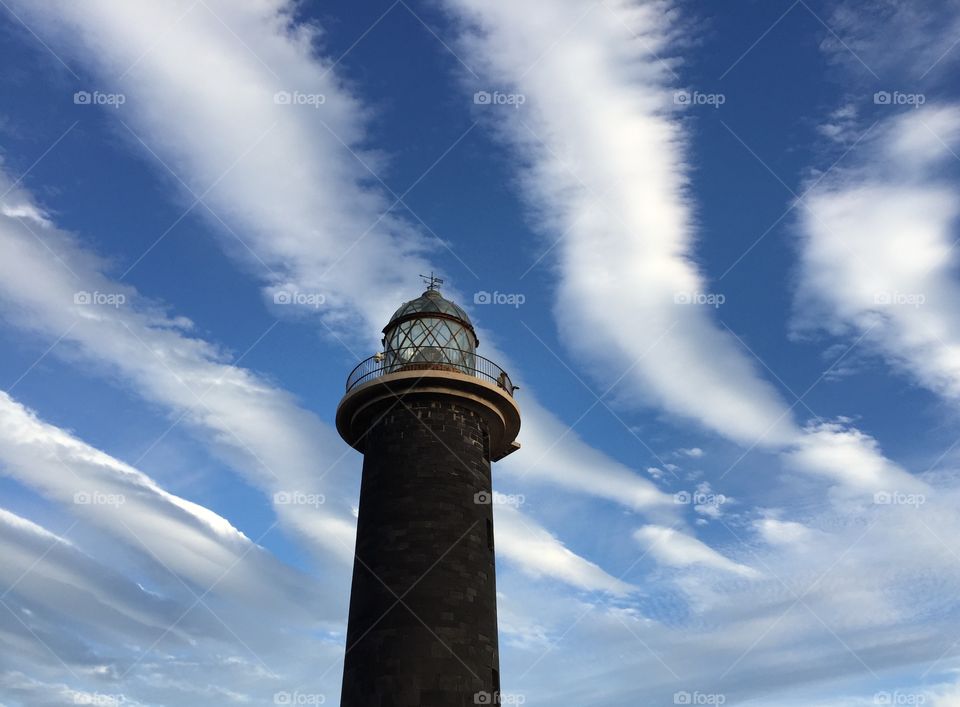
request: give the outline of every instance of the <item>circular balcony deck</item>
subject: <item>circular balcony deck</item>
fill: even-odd
[[[363,453],[365,434],[376,419],[394,406],[403,405],[405,397],[427,395],[455,398],[479,411],[486,420],[490,435],[490,453],[492,461],[497,461],[519,448],[516,438],[520,428],[520,412],[513,395],[516,388],[505,371],[494,362],[472,353],[452,352],[441,349],[419,349],[415,351],[394,351],[375,355],[359,363],[348,377],[345,394],[338,407],[336,418],[338,433],[353,447]]]

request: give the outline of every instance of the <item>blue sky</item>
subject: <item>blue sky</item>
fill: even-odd
[[[0,642],[0,704],[338,704],[360,460],[333,431],[334,412],[350,368],[374,352],[386,317],[423,288],[417,275],[434,269],[479,326],[482,353],[504,365],[521,388],[523,450],[495,466],[502,687],[514,703],[792,705],[960,704],[958,611],[960,329],[957,260],[960,8],[956,2],[740,2],[723,8],[693,2],[451,0],[299,4],[277,0],[7,2],[0,14],[0,324],[6,344],[0,351]]]

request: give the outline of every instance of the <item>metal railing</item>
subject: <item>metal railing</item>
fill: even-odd
[[[360,362],[349,375],[346,384],[347,392],[360,384],[388,374],[405,371],[428,370],[438,370],[455,372],[476,377],[496,385],[512,396],[516,389],[507,373],[496,363],[476,354],[452,348],[424,346],[394,349],[379,353]]]

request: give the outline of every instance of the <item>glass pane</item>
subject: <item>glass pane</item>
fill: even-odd
[[[429,364],[452,365],[465,372],[470,373],[474,366],[474,337],[467,328],[457,322],[444,318],[424,316],[424,317],[400,323],[389,332],[386,344],[387,364],[390,370],[396,370],[407,364]]]

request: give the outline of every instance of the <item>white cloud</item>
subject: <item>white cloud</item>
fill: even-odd
[[[930,696],[932,700],[932,707],[954,707],[960,703],[960,683],[951,686],[947,686]]]
[[[830,5],[826,22],[830,30],[823,33],[822,49],[831,60],[844,67],[847,80],[854,78],[873,86],[878,77],[885,82],[896,82],[891,87],[916,85],[926,79],[949,77],[958,57],[954,51],[956,38],[960,27],[960,5],[954,0],[927,0],[921,3],[905,3],[894,0],[839,0]]]
[[[515,509],[504,505],[496,505],[497,555],[512,560],[525,572],[532,576],[560,577],[570,584],[583,590],[608,592],[617,595],[625,595],[636,590],[631,585],[610,575],[598,566],[573,552],[548,531]]]
[[[274,510],[285,525],[341,562],[337,574],[342,580],[353,559],[355,520],[352,477],[360,476],[351,452],[330,427],[299,405],[290,393],[274,387],[249,370],[235,366],[215,346],[201,339],[187,336],[182,325],[139,296],[134,289],[105,277],[102,264],[67,234],[51,229],[43,233],[43,244],[19,221],[0,219],[0,303],[15,322],[51,337],[62,333],[61,346],[74,344],[83,359],[106,365],[131,385],[136,393],[169,409],[172,416],[194,429],[237,470],[272,499]],[[561,483],[580,491],[591,490],[641,508],[666,506],[670,500],[646,481],[583,444],[575,434],[567,434],[565,440],[543,454],[544,471],[559,475]],[[589,571],[578,578],[561,563],[535,563],[537,573],[581,586]],[[122,306],[76,304],[74,297],[77,291],[124,295]],[[289,504],[276,495],[293,493],[324,499],[320,504]],[[510,524],[496,531],[509,549],[520,542],[509,534],[522,526]],[[548,450],[566,429],[546,415],[557,436],[541,443]],[[535,559],[530,555],[506,552],[505,557],[520,562]],[[18,190],[12,195],[22,203],[30,203],[26,194]],[[68,500],[72,479],[57,500]],[[566,550],[572,562],[589,563]],[[31,286],[42,280],[44,289]],[[207,509],[192,506],[197,514]]]
[[[823,457],[803,452],[816,442],[831,446],[833,429],[821,429],[814,435],[800,427],[787,404],[759,372],[759,367],[736,338],[713,321],[715,308],[698,302],[720,302],[695,261],[695,226],[688,189],[689,150],[674,97],[678,82],[670,66],[679,17],[671,3],[609,2],[587,11],[575,0],[519,6],[508,0],[446,0],[445,4],[463,27],[459,44],[468,62],[493,86],[525,96],[522,108],[478,107],[496,132],[523,155],[521,175],[527,200],[546,236],[559,278],[556,317],[563,339],[587,364],[599,381],[619,380],[623,400],[649,402],[746,446],[790,452],[799,444],[801,461],[813,463]],[[856,469],[851,474],[834,466],[816,470],[803,463],[797,467],[859,489]],[[864,434],[863,461],[874,464],[879,451]]]
[[[655,56],[670,56],[673,15],[662,2],[641,6],[620,0],[587,12],[574,0],[522,6],[506,1],[449,0],[447,4],[470,28],[461,41],[470,62],[495,86],[521,92],[527,98],[522,110],[486,110],[486,116],[523,154],[530,166],[523,174],[526,194],[554,247],[560,277],[556,311],[562,339],[609,381],[628,371],[622,385],[648,401],[746,444],[780,445],[797,436],[785,406],[732,336],[712,322],[712,308],[683,302],[712,291],[692,257],[694,235],[687,189],[687,147],[674,106],[671,70]]]
[[[943,546],[957,529],[955,480],[922,508],[873,506],[843,513],[826,503],[809,507],[803,521],[809,534],[771,512],[762,544],[738,524],[718,531],[724,546],[736,549],[719,554],[715,536],[708,543],[662,526],[638,530],[638,542],[656,561],[673,570],[638,581],[638,600],[629,604],[594,605],[586,601],[544,594],[507,574],[512,601],[523,600],[532,633],[516,665],[522,672],[535,660],[538,668],[521,682],[519,689],[549,705],[562,696],[608,707],[630,704],[669,704],[679,689],[727,696],[727,704],[800,705],[870,705],[891,674],[899,677],[906,666],[931,666],[931,682],[955,665],[957,645],[951,607],[960,579],[956,558]],[[937,694],[927,687],[901,688],[902,693]],[[659,541],[663,547],[658,558],[648,547]],[[510,639],[523,643],[522,633]],[[844,701],[838,695],[858,695]]]
[[[121,626],[119,633],[135,636],[147,645],[175,622],[188,606],[155,596],[119,573],[84,553],[71,542],[16,514],[0,508],[0,548],[4,561],[1,570],[8,602],[14,602],[7,594],[23,596],[33,606],[23,615],[28,618],[42,610],[57,611],[67,604],[73,607],[81,621],[89,624],[91,630],[102,636],[107,635]],[[210,631],[211,626],[207,618],[197,615],[189,615],[171,629],[171,642],[184,645]],[[221,629],[217,629],[218,638],[225,635]]]
[[[851,145],[861,136],[858,127],[858,110],[856,104],[848,103],[830,113],[827,120],[816,127],[819,133],[830,140],[843,145]]]
[[[578,494],[587,494],[615,502],[633,510],[662,516],[674,511],[672,498],[658,489],[651,481],[625,465],[619,463],[589,445],[573,430],[543,408],[532,394],[525,389],[524,395],[518,400],[522,407],[524,430],[522,438],[522,452],[507,457],[498,465],[513,476],[515,483],[537,483],[559,486]]]
[[[299,405],[289,393],[279,390],[247,370],[230,364],[227,355],[209,342],[187,335],[182,319],[173,318],[139,296],[133,288],[112,280],[104,274],[105,264],[83,249],[73,237],[50,227],[36,234],[20,219],[0,218],[0,304],[12,322],[53,339],[63,336],[59,345],[130,383],[138,394],[169,409],[172,418],[203,435],[229,463],[270,496],[295,491],[331,497],[322,507],[277,503],[274,508],[288,526],[346,562],[351,558],[355,523],[345,509],[343,474],[354,461],[343,462],[345,447],[335,432]],[[24,192],[16,190],[6,198],[22,204],[32,203]],[[98,303],[97,297],[111,298],[120,304]]]
[[[219,586],[221,591],[254,602],[270,602],[279,611],[296,614],[306,621],[308,606],[313,608],[312,617],[338,618],[337,612],[323,608],[331,603],[311,600],[310,582],[296,572],[282,565],[223,518],[206,508],[165,491],[142,472],[77,439],[70,434],[43,421],[4,393],[0,393],[0,473],[14,478],[129,546],[136,555],[143,555],[160,565],[159,570],[174,573],[202,588]]]
[[[311,26],[293,23],[294,5],[286,0],[235,3],[228,0],[148,0],[131,4],[122,0],[94,0],[80,5],[62,0],[44,4],[13,2],[16,12],[64,55],[93,68],[99,91],[123,93],[125,101],[116,114],[138,137],[116,122],[117,130],[182,193],[185,206],[203,197],[195,211],[221,230],[225,245],[265,278],[267,292],[293,284],[296,289],[326,296],[320,313],[330,326],[341,330],[359,315],[369,322],[382,322],[401,300],[411,273],[430,271],[421,254],[427,241],[388,210],[395,200],[382,189],[368,186],[376,181],[363,162],[375,172],[385,171],[376,156],[364,148],[366,112],[330,60],[317,56],[314,48],[324,40],[321,32]],[[178,175],[172,178],[151,151]],[[359,340],[374,342],[376,329]],[[281,91],[292,97],[288,103],[276,97]],[[356,287],[358,282],[375,283],[376,287]]]
[[[43,227],[49,227],[51,224],[47,217],[35,205],[26,202],[14,203],[9,203],[5,202],[0,205],[0,214],[10,218],[22,218],[27,219]]]
[[[25,698],[23,704],[29,704],[33,707],[56,707],[67,704],[80,705],[106,705],[125,704],[134,707],[145,707],[143,703],[121,692],[116,693],[80,690],[75,689],[62,682],[50,683],[34,679],[18,671],[8,671],[0,674],[0,682],[9,693],[19,698]]]
[[[955,187],[938,174],[938,167],[954,158],[950,147],[960,144],[960,106],[928,106],[886,119],[852,157],[854,166],[836,171],[812,189],[802,213],[801,273],[797,302],[802,327],[823,327],[835,334],[847,334],[863,341],[858,345],[881,353],[894,367],[911,375],[919,384],[951,400],[960,399],[960,316],[955,305],[960,299],[955,243],[960,204]]]
[[[824,422],[810,425],[805,436],[797,446],[781,455],[789,466],[838,482],[844,489],[868,496],[882,491],[907,493],[920,492],[927,488],[926,484],[894,464],[883,455],[875,439],[854,428],[838,422]]]
[[[755,526],[762,538],[768,543],[774,545],[797,545],[807,542],[811,539],[813,531],[803,524],[793,521],[786,521],[771,517],[756,520]]]
[[[181,552],[192,558],[193,567],[176,580],[164,569],[151,570],[150,552],[131,562],[113,539],[95,550],[108,560],[98,560],[80,544],[57,535],[27,519],[0,508],[0,577],[6,590],[0,600],[0,637],[5,647],[4,671],[0,672],[0,689],[5,699],[29,705],[92,704],[183,704],[263,701],[292,680],[314,691],[335,689],[330,680],[318,675],[316,657],[333,665],[334,645],[317,637],[328,629],[317,619],[324,609],[316,584],[301,576],[299,596],[287,589],[292,572],[275,561],[265,562],[259,547],[234,558],[235,568],[229,572],[218,570],[222,581],[203,587],[196,551],[207,550],[206,564],[215,564],[219,558],[210,543],[196,540],[197,531],[180,533]],[[134,526],[152,526],[163,536],[166,532],[158,512],[141,507],[124,518]],[[170,558],[162,536],[153,546],[164,559]],[[270,622],[264,622],[258,612],[264,606],[271,606]],[[71,525],[69,530],[89,541],[92,535]],[[238,650],[245,656],[225,657]],[[138,524],[136,512],[145,516]]]
[[[149,149],[134,141],[134,148],[166,177],[167,173],[150,152],[159,155],[217,214],[205,213],[218,229],[230,225],[223,239],[229,252],[240,252],[264,283],[267,294],[280,290],[322,294],[326,300],[319,310],[309,310],[347,339],[373,344],[388,316],[408,296],[411,273],[431,271],[422,256],[425,242],[435,251],[440,243],[420,235],[408,224],[384,212],[395,200],[382,189],[366,186],[374,179],[356,156],[379,172],[381,165],[364,149],[366,110],[327,59],[317,56],[310,43],[322,37],[302,26],[290,26],[291,4],[285,0],[238,4],[221,0],[193,5],[188,2],[97,0],[78,8],[71,2],[15,3],[21,13],[53,36],[58,48],[90,66],[103,82],[103,91],[115,85],[128,99],[116,116],[142,136]],[[666,499],[637,473],[593,449],[538,403],[527,385],[522,386],[524,460],[536,459],[529,477],[623,502],[632,508],[666,506]],[[320,108],[275,104],[275,91],[294,91],[326,98]],[[345,539],[349,528],[338,521],[336,527],[323,529]],[[500,361],[507,360],[487,343],[483,353]],[[288,441],[277,438],[276,449],[283,449]],[[515,367],[510,373],[519,381],[523,376]],[[249,245],[255,257],[236,238]]]
[[[644,546],[653,557],[666,565],[683,568],[693,566],[701,566],[748,577],[755,577],[759,574],[752,568],[729,559],[699,540],[674,529],[653,525],[649,525],[638,529],[634,534],[635,539]]]
[[[581,194],[571,200],[571,210],[556,213],[585,217],[589,226],[571,231],[573,243],[561,245],[567,301],[579,294],[590,299],[577,310],[602,329],[600,366],[614,364],[619,374],[651,343],[632,333],[665,330],[669,312],[681,320],[666,343],[666,356],[658,345],[640,365],[639,389],[652,391],[665,408],[739,440],[752,442],[786,408],[710,316],[690,308],[678,313],[671,299],[677,288],[703,287],[702,277],[691,261],[692,241],[682,198],[683,176],[666,153],[677,147],[678,130],[663,110],[662,68],[634,63],[637,53],[620,41],[623,18],[655,49],[664,49],[662,5],[654,3],[633,11],[626,2],[594,7],[586,22],[557,47],[563,57],[555,59],[551,45],[582,11],[571,2],[530,7],[504,2],[460,4],[493,19],[484,23],[507,41],[489,54],[509,62],[521,56],[520,69],[536,63],[530,77],[539,102],[576,125],[530,123],[574,169],[602,191],[612,190],[616,214],[629,218],[630,228],[618,231],[615,221],[604,208],[593,208]],[[676,621],[681,630],[652,622],[639,611],[601,610],[598,618],[570,627],[582,605],[544,592],[528,598],[523,605],[530,614],[555,611],[552,622],[532,620],[516,629],[534,631],[538,645],[546,635],[567,635],[583,651],[591,651],[590,660],[570,660],[571,653],[558,651],[548,656],[538,672],[538,695],[547,695],[547,704],[570,700],[598,705],[656,703],[674,691],[664,662],[695,682],[714,683],[717,665],[728,666],[766,631],[762,649],[746,657],[723,685],[729,694],[768,695],[772,685],[787,689],[805,680],[837,678],[864,668],[841,643],[824,648],[824,626],[799,609],[774,625],[794,597],[765,573],[756,593],[733,592],[727,587],[683,585],[689,605],[650,586],[649,604]],[[900,623],[906,618],[891,609],[890,593],[903,590],[895,575],[909,575],[910,600],[903,607],[923,616],[947,581],[956,585],[949,568],[932,561],[937,543],[902,509],[892,509],[891,519],[873,529],[863,517],[840,528],[825,551],[801,564],[793,554],[764,556],[765,563],[802,592],[821,574],[828,574],[829,585],[806,599],[870,665],[895,652],[897,661],[933,660],[941,651],[935,640],[944,626],[917,629]],[[215,78],[217,90],[228,94],[239,85],[242,108],[251,109],[243,84],[268,80],[254,58],[226,42],[210,42],[204,27],[218,29],[213,21],[198,26],[191,15],[189,25],[169,51],[162,42],[140,62],[150,66],[133,88],[156,100],[156,110],[141,100],[139,118],[131,122],[179,170],[183,164],[189,182],[203,188],[227,166],[220,158],[246,143],[224,128],[238,113],[224,108],[225,99],[209,100],[174,62],[186,55],[180,41],[208,47],[203,72]],[[288,201],[284,188],[303,189],[299,198],[316,196],[303,185],[284,184],[272,192],[271,171],[283,170],[284,144],[274,144],[271,136],[261,156],[236,167],[244,172],[242,180],[227,179],[212,195],[225,219],[270,235],[255,240],[254,249],[277,270],[288,260],[303,264],[304,271],[282,272],[280,286],[293,280],[313,288],[330,257],[329,251],[311,256],[313,233],[295,227],[315,215],[298,199]],[[859,487],[865,482],[861,464],[878,479],[901,478],[884,460],[873,440],[846,427],[813,428],[804,434],[786,417],[766,439],[777,450],[801,438],[795,460],[837,482]],[[571,447],[559,445],[531,478],[557,479],[570,488],[621,500],[625,506],[643,510],[657,509],[662,499],[629,469],[592,450],[574,436]],[[574,555],[549,531],[535,526],[508,531],[521,520],[498,511],[498,550],[512,555],[527,573],[564,577],[577,587],[616,593],[629,590],[595,564]],[[132,45],[143,40],[149,25],[164,26],[180,7],[143,4],[153,17],[132,16],[126,5],[97,2],[82,11],[61,2],[54,11],[81,26],[80,35],[107,68],[102,75],[116,75]],[[705,542],[655,524],[637,532],[646,546],[659,538],[665,546],[653,556],[670,567],[718,569],[740,584],[749,568],[717,553]],[[528,426],[525,419],[525,460],[538,459],[557,437],[556,427]],[[367,328],[374,333],[395,301],[395,293],[377,291],[365,316]],[[277,24],[258,18],[240,22],[234,29],[260,53],[256,35],[264,26],[274,42]],[[170,109],[182,108],[197,127],[197,134],[168,134]],[[561,165],[546,158],[532,180],[569,186]],[[893,540],[907,536],[927,543],[916,558]],[[619,250],[622,233],[631,234],[635,225],[645,237],[621,241],[629,247],[622,260],[608,257]],[[924,517],[945,533],[952,527],[949,512]],[[565,139],[574,132],[591,138],[578,149],[563,150]],[[242,16],[270,11],[279,5],[266,2],[238,9]],[[635,288],[637,299],[621,307],[615,298]],[[349,294],[344,294],[330,313],[349,311]],[[280,218],[279,210],[293,203],[293,223]],[[841,567],[833,568],[838,548],[849,548]],[[239,54],[241,71],[219,69],[220,60],[228,67]],[[282,132],[312,140],[315,136],[285,126]],[[189,105],[170,98],[185,87]],[[523,472],[520,455],[503,462]],[[170,349],[191,348],[185,336]],[[600,311],[604,302],[618,304],[613,312]],[[929,576],[935,591],[915,581]],[[618,89],[636,79],[636,88],[623,93]],[[295,144],[298,158],[311,143]],[[585,256],[582,274],[575,269],[579,256]],[[352,242],[335,239],[333,251]],[[342,325],[342,314],[327,320],[333,325]],[[17,7],[35,12],[47,12],[22,3]],[[640,121],[627,116],[639,105]],[[632,170],[650,170],[634,181]],[[635,160],[633,153],[640,149],[648,159]],[[309,152],[309,165],[324,153]],[[863,527],[871,530],[863,541],[858,537]],[[328,232],[341,232],[327,220]],[[527,439],[531,428],[544,430]],[[212,148],[196,143],[211,139]],[[710,601],[711,612],[699,611]],[[259,386],[241,376],[255,391]],[[355,248],[362,253],[367,239]],[[539,49],[549,49],[541,61]],[[399,260],[405,270],[411,260]],[[194,696],[191,704],[207,700]],[[646,278],[636,285],[633,276]],[[516,28],[502,26],[516,21]]]

